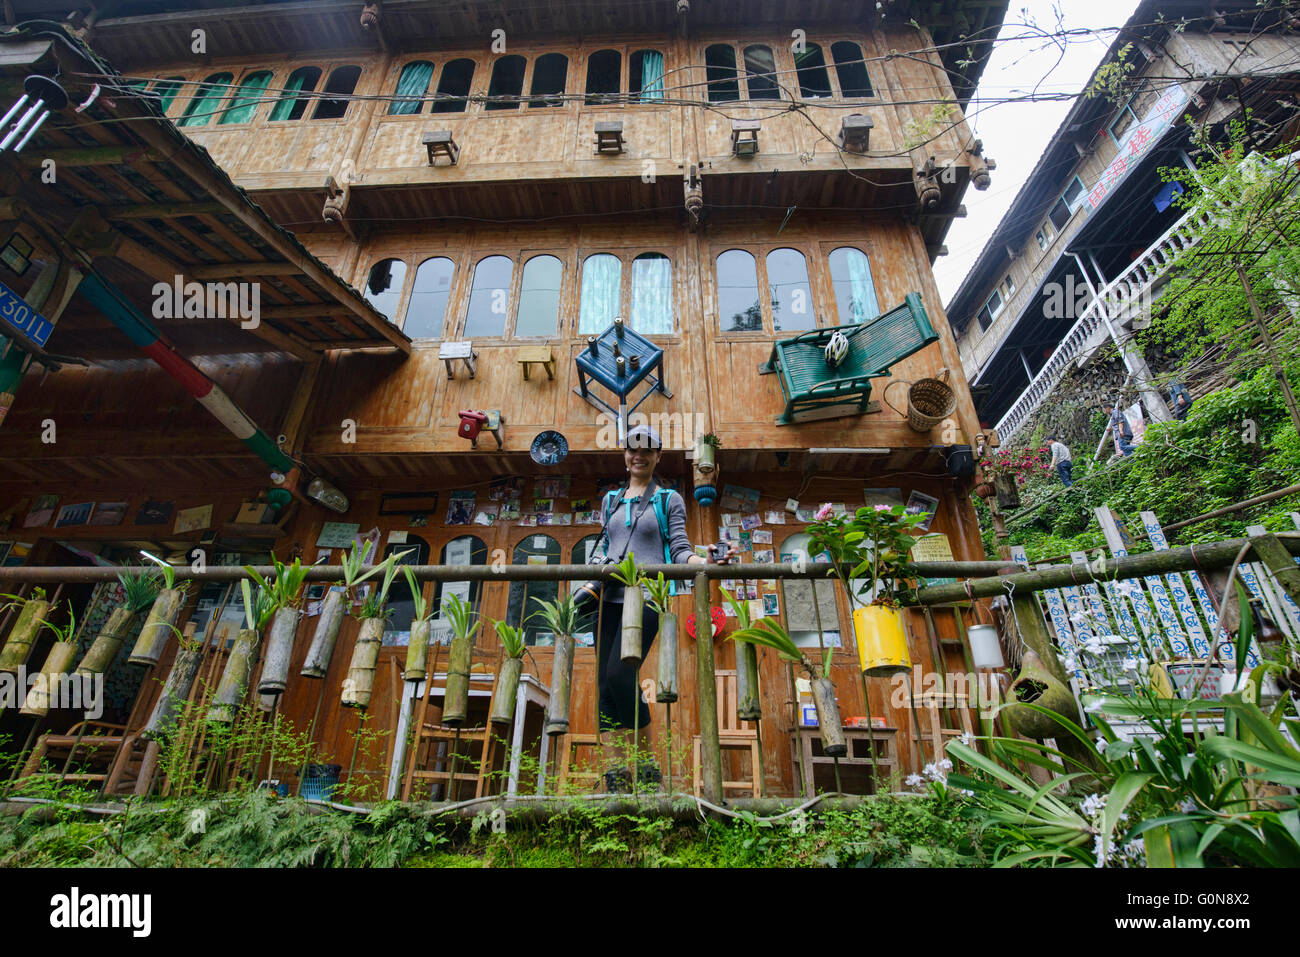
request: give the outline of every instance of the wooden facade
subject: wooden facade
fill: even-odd
[[[411,342],[331,343],[326,322],[353,307],[280,303],[284,341],[159,319],[158,327],[303,469],[343,488],[351,503],[344,516],[298,500],[276,525],[252,529],[232,522],[240,504],[269,488],[268,469],[164,373],[113,335],[83,296],[73,297],[48,348],[91,364],[28,373],[0,430],[0,512],[12,518],[4,537],[36,544],[28,563],[67,563],[62,541],[89,552],[146,547],[186,554],[215,530],[209,553],[315,558],[322,524],[337,519],[428,546],[428,563],[443,561],[447,544],[470,534],[476,561],[524,562],[523,551],[555,553],[565,564],[598,525],[444,524],[450,493],[474,489],[480,510],[496,477],[522,477],[524,513],[541,478],[571,476],[569,499],[597,500],[597,484],[623,473],[621,453],[609,445],[609,420],[577,394],[574,358],[585,345],[584,276],[593,257],[612,256],[619,262],[618,314],[635,318],[649,296],[639,264],[653,258],[657,293],[667,288],[670,327],[652,330],[672,398],[656,393],[640,408],[668,433],[662,472],[684,492],[692,542],[716,541],[724,509],[699,507],[691,497],[691,445],[700,428],[721,438],[720,482],[756,489],[774,553],[803,528],[785,502],[863,504],[865,487],[922,491],[940,502],[931,531],[946,533],[956,559],[984,557],[967,480],[949,477],[940,447],[973,443],[979,426],[929,265],[969,181],[986,171],[923,15],[920,27],[780,3],[763,25],[738,30],[717,23],[649,31],[632,22],[593,26],[573,39],[509,29],[504,52],[489,52],[483,37],[418,38],[271,53],[247,30],[240,55],[153,58],[146,38],[167,27],[163,16],[105,21],[88,39],[127,78],[182,83],[165,114],[274,221],[403,331]],[[959,399],[953,418],[921,434],[887,404],[862,416],[776,427],[783,403],[776,376],[757,374],[776,341],[805,329],[845,324],[832,254],[844,248],[863,252],[881,311],[918,292],[940,338],[875,381],[873,400],[890,384],[951,372]],[[770,794],[797,790],[788,742],[797,717],[787,666],[762,654],[764,782]],[[281,93],[302,66],[320,67],[322,84],[337,67],[360,66],[356,87],[338,119],[271,119]],[[416,60],[434,64],[428,90],[436,91],[447,64],[469,60],[475,69],[464,110],[431,114],[432,92],[415,115],[389,115],[403,69]],[[333,658],[316,738],[321,753],[346,766],[360,717],[337,701],[357,625],[349,618]],[[782,89],[778,99],[746,98],[744,70],[737,78],[739,99],[727,100],[705,60],[722,44],[740,61],[755,44],[771,50]],[[57,494],[61,502],[130,501],[123,525],[22,528],[25,514],[38,494]],[[521,56],[526,97],[545,55],[566,58],[557,105],[509,104],[489,93],[501,58]],[[719,255],[739,250],[752,256],[755,312],[742,332],[721,317]],[[226,95],[204,125],[186,124],[211,77],[228,74],[235,84],[264,70],[271,73],[249,119],[220,122],[238,102]],[[837,593],[838,618],[823,625],[846,636],[832,669],[844,716],[866,715],[845,599]],[[213,528],[186,533],[129,523],[145,499],[166,499],[179,509],[214,504]],[[368,724],[394,729],[405,647],[384,645]],[[301,626],[281,713],[302,728],[312,719],[321,682],[297,677],[315,622]],[[594,731],[594,652],[582,647],[575,666],[573,731]],[[691,644],[681,652],[682,706],[673,708],[673,741],[688,742],[699,730]],[[789,48],[792,28],[825,51],[827,96],[811,96]],[[455,431],[459,409],[499,409],[504,420],[502,450],[487,436],[474,451]],[[646,49],[663,54],[664,100],[636,99],[628,60]],[[885,680],[869,680],[870,710],[911,741],[910,718]],[[550,428],[564,433],[571,452],[559,466],[539,467],[527,455],[535,435]],[[832,44],[858,45],[872,95],[845,96],[853,74],[837,70]],[[465,338],[478,353],[476,375],[450,377],[438,349]],[[603,52],[618,52],[618,92],[588,93],[589,66]],[[874,119],[868,151],[839,149],[840,121],[854,112]],[[437,507],[415,521],[384,506],[384,495],[437,492]],[[450,130],[460,152],[456,163],[429,164],[421,138],[429,130]],[[761,119],[757,155],[732,155],[732,119]],[[525,382],[517,352],[526,345],[549,345],[556,360],[554,379],[537,367]],[[595,124],[622,121],[626,152],[605,156],[593,148]],[[480,614],[507,617],[507,585],[488,582],[477,596]],[[931,644],[921,615],[909,613],[914,660],[930,670]],[[131,264],[138,308],[148,311],[147,283],[164,277],[138,256]],[[366,294],[375,264],[395,259],[393,296]],[[559,285],[539,300],[526,268],[541,256]],[[266,262],[226,267],[228,277],[273,282]],[[527,669],[549,681],[550,648],[533,647]],[[433,288],[420,285],[420,266],[445,259]],[[704,199],[698,222],[682,204],[694,184]],[[782,299],[793,262],[801,310]],[[957,636],[950,611],[935,615],[941,638]],[[182,241],[175,256],[187,270],[200,256]],[[378,770],[389,755],[361,754],[357,767]],[[735,665],[731,643],[718,641],[719,668]],[[147,682],[135,712],[146,714],[157,683]],[[332,194],[342,219],[328,224],[321,213]],[[57,443],[41,442],[42,423],[57,422]],[[953,3],[944,7],[1002,11],[1006,5]],[[653,708],[656,747],[662,742],[663,708]],[[950,670],[964,670],[959,646],[950,645]],[[918,769],[910,747],[901,747],[905,772]],[[927,183],[940,189],[933,204],[918,201]],[[494,270],[490,284],[475,281],[486,260]],[[652,652],[642,678],[656,674]]]

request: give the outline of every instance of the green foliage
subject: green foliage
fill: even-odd
[[[761,618],[756,625],[751,626],[747,602],[738,600],[725,589],[720,589],[725,601],[735,611],[738,626],[727,636],[730,641],[748,642],[775,650],[782,658],[800,665],[812,678],[829,673],[830,659],[834,649],[827,649],[820,673],[798,646],[777,619],[769,617]]]
[[[513,658],[523,658],[526,649],[524,628],[512,626],[503,621],[493,621],[494,627],[503,648],[507,656]]]
[[[572,593],[566,592],[557,597],[556,601],[550,602],[535,596],[531,598],[540,607],[529,618],[541,618],[551,632],[556,636],[565,635],[572,636],[577,627],[578,612]]]
[[[424,595],[422,583],[418,582],[410,566],[403,566],[402,571],[411,593],[414,609],[413,624],[425,621],[430,617],[427,600]]]
[[[241,579],[240,583],[243,601],[246,629],[260,631],[268,625],[276,610],[276,606],[271,591],[263,585],[259,585],[254,593],[251,582],[247,579]]]
[[[244,566],[244,569],[257,584],[260,591],[266,591],[275,610],[288,607],[297,607],[308,569],[302,566],[299,558],[295,558],[291,565],[286,565],[273,556],[274,574],[268,579],[262,577],[252,565]]]
[[[472,639],[482,623],[474,620],[475,616],[472,610],[472,606],[455,594],[444,591],[444,595],[441,606],[441,613],[450,623],[454,637],[460,639]]]
[[[397,573],[397,563],[407,555],[412,553],[415,549],[408,550],[390,555],[374,569],[378,572],[382,572],[382,584],[368,595],[357,615],[359,619],[387,617],[390,611],[385,608],[388,594]]]
[[[138,613],[151,606],[158,593],[161,577],[157,572],[143,571],[138,573],[120,572],[117,577],[124,591],[124,605],[131,613]]]
[[[627,587],[637,587],[642,582],[643,576],[636,564],[634,555],[628,554],[622,561],[615,564],[612,577]]]
[[[650,595],[649,604],[661,615],[671,613],[671,598],[672,584],[660,571],[653,580],[642,575],[642,582]]]
[[[170,591],[175,585],[175,568],[169,563],[158,559],[151,555],[145,553],[144,557],[154,562],[160,566],[160,570],[163,580],[163,588]]]
[[[875,505],[861,508],[854,514],[835,515],[828,504],[817,511],[817,520],[806,527],[810,537],[809,550],[812,554],[826,553],[830,558],[832,574],[841,582],[852,609],[860,603],[861,593],[870,590],[877,584],[881,586],[875,603],[895,605],[905,589],[905,580],[911,577],[910,550],[918,539],[909,533],[925,520],[925,515],[908,514],[904,506]],[[863,582],[857,592],[852,586],[854,579]]]

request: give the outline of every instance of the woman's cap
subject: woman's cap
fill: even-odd
[[[658,432],[646,425],[639,425],[629,430],[626,435],[625,448],[630,449],[647,449],[662,450],[662,442]]]

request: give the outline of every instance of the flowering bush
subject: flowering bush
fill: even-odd
[[[1046,447],[1036,448],[1002,448],[985,457],[980,463],[986,477],[990,481],[998,475],[1009,474],[1014,476],[1018,485],[1022,485],[1032,477],[1049,474],[1050,449]]]
[[[860,508],[854,515],[835,513],[831,504],[824,504],[814,515],[814,521],[807,529],[810,539],[810,550],[814,555],[825,551],[832,564],[832,572],[844,588],[852,610],[862,604],[850,583],[856,580],[864,582],[859,591],[869,591],[875,583],[882,585],[872,604],[895,605],[907,579],[912,578],[910,550],[917,540],[911,533],[927,516],[920,514],[908,514],[904,506],[878,505]]]

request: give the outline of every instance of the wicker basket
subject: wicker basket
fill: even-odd
[[[911,382],[899,380],[889,383],[884,392],[884,399],[891,408],[906,418],[910,427],[917,432],[928,432],[953,414],[956,404],[956,393],[948,382],[950,375],[949,370],[944,368],[937,378],[927,378]],[[907,409],[906,413],[888,401],[888,389],[899,384],[909,385]]]

